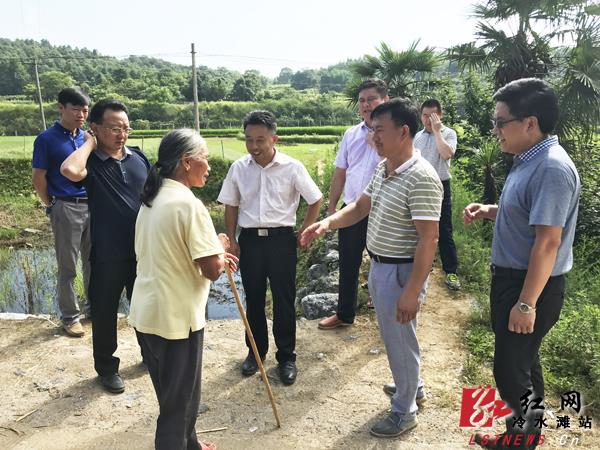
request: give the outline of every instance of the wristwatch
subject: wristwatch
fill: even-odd
[[[531,314],[535,313],[536,309],[536,307],[530,305],[520,300],[517,304],[519,311],[524,314]]]

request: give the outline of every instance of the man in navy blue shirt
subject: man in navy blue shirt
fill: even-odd
[[[91,245],[86,188],[74,184],[60,173],[60,167],[63,161],[84,142],[84,133],[81,127],[87,118],[89,106],[89,98],[78,89],[66,88],[59,93],[58,101],[61,118],[49,129],[39,134],[34,143],[32,166],[32,179],[34,187],[44,206],[50,219],[54,236],[57,265],[57,299],[62,325],[67,334],[74,337],[82,337],[85,331],[80,323],[80,311],[74,287],[78,254],[81,253],[84,284],[87,293],[90,272],[89,255]]]
[[[140,204],[140,196],[150,165],[146,157],[138,148],[125,146],[130,131],[127,107],[123,103],[113,100],[101,100],[91,109],[89,121],[93,135],[86,132],[84,144],[64,161],[61,167],[61,173],[72,181],[82,183],[88,191],[92,242],[91,257],[91,276],[89,289],[92,311],[93,348],[94,364],[101,383],[109,392],[120,393],[124,391],[124,384],[118,372],[120,359],[113,355],[117,348],[117,312],[120,298],[124,288],[130,300],[136,273],[136,258],[134,248],[135,223]]]

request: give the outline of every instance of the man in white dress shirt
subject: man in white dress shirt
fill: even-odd
[[[302,163],[282,153],[274,147],[278,139],[276,133],[276,120],[273,114],[267,111],[253,111],[246,116],[243,124],[248,155],[233,163],[223,183],[218,201],[225,204],[225,220],[226,232],[231,242],[230,252],[240,256],[240,269],[246,298],[247,316],[261,359],[265,359],[268,349],[268,333],[265,309],[265,298],[268,279],[273,299],[273,333],[277,349],[276,358],[279,364],[278,370],[281,381],[287,385],[294,384],[297,375],[295,345],[296,326],[295,307],[295,294],[297,243],[294,227],[296,223],[296,213],[301,195],[309,204],[300,233],[318,217],[322,194]],[[247,337],[248,355],[242,365],[242,375],[251,376],[259,369]],[[238,240],[236,233],[237,224],[241,229]]]

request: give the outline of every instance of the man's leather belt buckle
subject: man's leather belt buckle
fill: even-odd
[[[518,279],[524,279],[527,274],[527,270],[523,269],[516,269],[508,268],[497,266],[491,263],[490,268],[492,276],[498,277]]]
[[[267,229],[260,229],[260,227],[257,231],[258,236],[261,237],[268,237],[269,235],[269,230]]]
[[[375,254],[368,250],[369,255],[373,261],[384,264],[406,264],[414,262],[414,258],[399,258],[380,256]]]
[[[87,204],[88,202],[88,198],[86,197],[53,197],[52,200],[54,201],[58,199],[59,200],[70,203],[81,204]]]

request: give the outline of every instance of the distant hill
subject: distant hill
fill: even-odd
[[[144,56],[132,56],[122,59],[101,54],[96,50],[82,49],[69,46],[55,46],[46,40],[41,41],[0,38],[0,96],[26,96],[33,98],[35,93],[33,61],[37,58],[43,97],[47,101],[54,101],[60,88],[70,85],[79,86],[94,98],[109,96],[133,100],[147,100],[166,103],[192,101],[191,67]],[[200,65],[198,72],[198,84],[200,101],[229,100],[256,101],[273,95],[264,91],[274,82],[250,69],[243,74],[221,67],[215,69]],[[314,89],[324,92],[341,92],[350,76],[349,65],[352,61],[346,61],[318,70],[311,69],[294,72],[286,68],[287,80],[282,82],[281,76],[275,81],[280,84],[289,84],[293,90]]]

